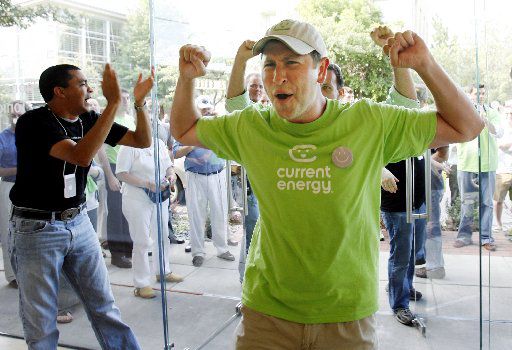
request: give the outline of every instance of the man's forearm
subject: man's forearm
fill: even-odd
[[[176,150],[175,154],[175,158],[177,159],[187,155],[194,149],[194,146],[182,146],[177,150]]]
[[[402,95],[410,99],[416,100],[417,96],[414,84],[410,70],[406,68],[399,68],[393,67],[394,81],[394,85],[396,90]]]
[[[13,176],[17,174],[17,167],[4,168],[0,167],[0,177]]]
[[[104,143],[108,135],[113,124],[115,113],[119,103],[109,103],[95,124],[74,147],[74,157],[77,161],[78,164],[90,164],[93,158]]]
[[[430,64],[417,71],[421,78],[425,83],[432,94],[440,117],[459,134],[459,138],[458,142],[464,142],[472,140],[480,133],[484,126],[484,124],[473,105],[465,95],[454,83],[444,71],[440,65],[432,58]]]
[[[233,65],[227,89],[227,93],[226,98],[232,98],[238,96],[244,93],[245,89],[244,84],[244,78],[246,69],[246,65],[247,61],[239,57],[236,57]]]
[[[193,104],[194,98],[194,79],[184,79],[180,77],[177,83],[173,102],[171,110],[171,133],[174,138],[185,145],[187,140],[183,140],[182,138],[196,123],[200,116],[198,111]]]
[[[146,108],[140,108],[136,110],[136,128],[134,132],[133,136],[137,144],[140,146],[151,145],[151,128],[149,122],[149,118],[148,113]]]

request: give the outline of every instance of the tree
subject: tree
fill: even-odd
[[[392,71],[388,58],[384,56],[381,50],[372,41],[369,34],[374,27],[382,22],[382,14],[372,0],[301,0],[298,8],[298,12],[304,20],[314,25],[321,33],[326,43],[330,58],[341,67],[346,85],[350,86],[358,97],[367,97],[379,101],[385,100],[389,87],[392,82]]]
[[[44,6],[40,5],[33,7],[22,7],[17,5],[13,5],[11,0],[0,0],[0,27],[6,27],[17,26],[21,28],[26,28],[32,24],[38,18],[42,18],[54,20],[58,20],[61,16],[60,15],[61,10],[56,7],[48,5]]]

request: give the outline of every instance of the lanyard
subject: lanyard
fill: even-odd
[[[66,136],[68,136],[67,130],[65,128],[62,124],[59,119],[48,106],[47,107],[50,111],[56,120],[62,128]],[[82,122],[80,118],[78,118],[81,128],[81,140],[83,137],[83,126]],[[67,162],[65,160],[64,162],[63,173],[63,178],[65,175],[65,170]],[[77,166],[76,164],[75,167],[73,174],[75,174],[76,176]]]

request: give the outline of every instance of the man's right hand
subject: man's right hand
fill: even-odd
[[[185,45],[180,48],[179,68],[180,74],[180,78],[184,78],[190,80],[199,77],[206,75],[206,68],[211,58],[210,52],[203,47],[199,46],[191,45]]]
[[[108,103],[120,103],[121,99],[121,93],[120,89],[119,84],[115,70],[111,68],[110,64],[107,63],[103,72],[103,76],[101,84],[103,93]]]

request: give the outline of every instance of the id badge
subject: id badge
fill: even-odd
[[[71,198],[76,196],[76,178],[74,173],[72,174],[64,175],[64,198]]]

